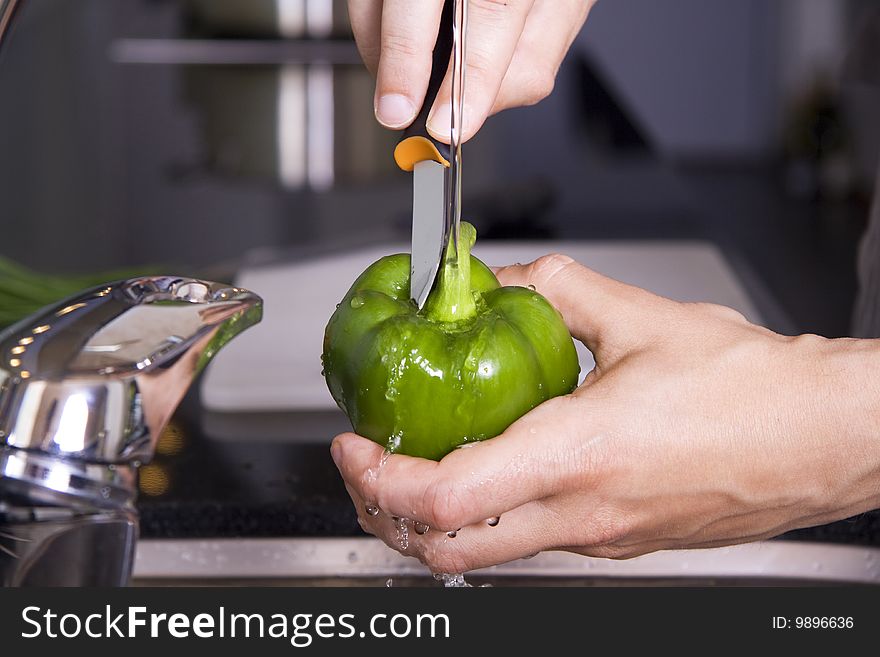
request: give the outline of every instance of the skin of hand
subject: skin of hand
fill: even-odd
[[[422,561],[434,572],[462,572],[505,562],[546,550],[564,550],[597,557],[628,558],[660,549],[712,547],[768,538],[788,530],[838,520],[880,506],[880,340],[828,339],[812,335],[786,337],[752,324],[736,311],[722,306],[676,302],[598,275],[564,256],[551,255],[525,266],[506,267],[497,274],[503,285],[533,285],[559,309],[573,335],[592,349],[597,365],[574,393],[543,402],[497,437],[453,452],[438,462],[392,454],[379,469],[383,448],[350,432],[336,437],[330,450],[359,513],[361,526],[393,547]],[[395,517],[420,521],[432,528],[421,536],[409,530],[406,549],[401,549]],[[364,513],[365,504],[377,505],[382,511],[374,517]],[[493,527],[486,520],[498,516],[501,520]]]
[[[535,104],[551,93],[559,66],[596,0],[468,0],[468,18],[465,77],[466,85],[462,137],[466,141],[477,132],[488,116],[504,109]],[[348,0],[350,20],[359,51],[367,67],[377,78],[374,106],[376,118],[384,127],[401,130],[413,121],[424,101],[431,71],[432,53],[436,40],[444,0]],[[434,138],[448,143],[450,128],[450,75],[448,71],[428,118],[427,129]]]

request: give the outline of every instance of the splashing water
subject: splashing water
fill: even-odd
[[[383,451],[375,468],[369,468],[366,476],[369,483],[375,483],[391,455],[399,448],[402,436],[399,432],[390,437]],[[396,542],[400,550],[405,552],[409,547],[409,527],[410,519],[402,517],[392,516],[396,531]],[[367,504],[365,508],[367,515],[374,517],[379,515],[380,509],[375,504]],[[424,534],[428,527],[416,522],[414,527],[417,534]]]
[[[403,551],[407,550],[409,546],[409,541],[408,518],[395,518],[395,524],[397,533],[396,540],[399,548]]]
[[[367,469],[366,478],[369,483],[375,483],[382,469],[386,464],[393,451],[399,446],[400,440],[400,436],[392,436],[389,440],[387,445],[379,459],[376,467]],[[365,511],[369,516],[374,517],[378,515],[380,510],[375,504],[367,503],[365,507]]]
[[[386,465],[388,460],[394,451],[387,446],[381,455],[376,467],[368,469],[366,475],[367,480],[371,483],[375,483],[382,469]],[[397,446],[389,439],[389,446],[393,447]],[[399,438],[397,443],[399,446]]]
[[[461,573],[452,574],[444,573],[434,573],[433,576],[435,580],[443,583],[444,587],[449,588],[470,588],[473,586],[466,581],[464,575]]]

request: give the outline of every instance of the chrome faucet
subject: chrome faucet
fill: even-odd
[[[130,579],[138,530],[136,474],[139,466],[151,459],[159,435],[196,376],[223,345],[262,318],[262,300],[252,292],[212,282],[176,277],[142,277],[96,287],[42,310],[0,333],[0,584],[7,586],[36,585],[78,586],[127,584]]]

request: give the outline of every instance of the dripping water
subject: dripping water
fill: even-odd
[[[395,518],[395,525],[397,534],[396,539],[399,548],[403,551],[407,550],[409,546],[409,540],[408,519],[404,518]]]
[[[448,574],[450,573],[434,573],[433,576],[435,580],[443,583],[444,587],[449,588],[468,588],[473,586],[466,581],[464,575],[461,573]]]

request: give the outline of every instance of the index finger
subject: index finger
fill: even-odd
[[[479,130],[494,105],[504,78],[508,70],[534,0],[471,0],[468,7],[467,43],[465,57],[465,79],[464,108],[462,117],[461,140],[466,142]],[[427,128],[434,138],[446,143],[450,141],[452,106],[452,77],[450,67],[439,90],[428,118]]]
[[[569,484],[572,477],[583,477],[589,473],[589,441],[572,440],[589,425],[574,397],[564,396],[548,400],[518,420],[500,436],[453,451],[438,462],[395,454],[383,460],[383,448],[370,440],[350,433],[337,436],[332,447],[332,454],[343,477],[363,499],[392,515],[417,520],[435,529],[449,531],[501,514],[528,502],[554,494]]]
[[[443,4],[443,0],[385,0],[382,8],[377,81],[375,97],[375,111],[377,120],[386,127],[396,129],[409,125],[415,117],[425,98],[432,66],[432,55],[438,33]]]

